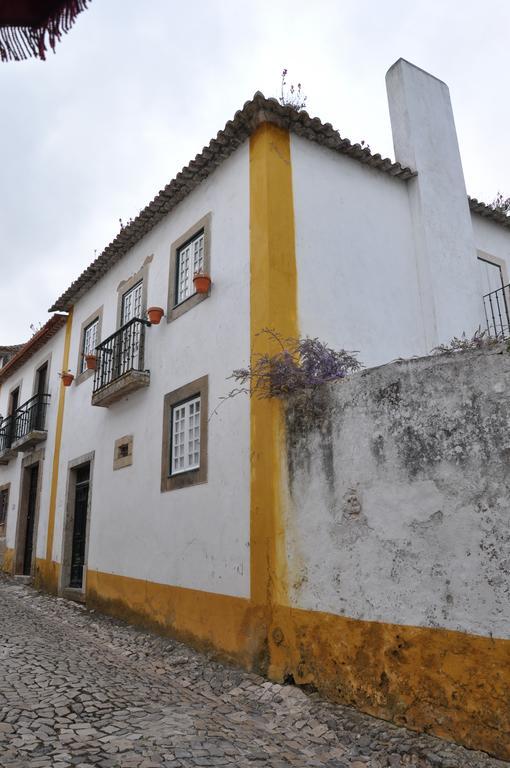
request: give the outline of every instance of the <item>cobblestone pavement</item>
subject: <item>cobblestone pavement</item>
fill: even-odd
[[[259,677],[234,668],[223,666],[179,643],[147,633],[65,601],[38,593],[0,576],[0,766],[14,768],[64,768],[68,766],[112,768],[195,767],[199,766],[274,767],[374,768],[408,766],[427,768],[506,768],[510,765],[427,736],[420,736],[305,693],[293,686],[272,684]]]

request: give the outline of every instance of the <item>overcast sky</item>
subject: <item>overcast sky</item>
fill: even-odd
[[[281,70],[287,66],[290,81],[303,83],[309,113],[331,123],[352,141],[367,140],[373,150],[393,158],[393,152],[385,88],[385,72],[401,56],[443,79],[450,86],[468,192],[489,203],[499,190],[510,196],[510,101],[508,94],[510,3],[506,0],[334,0],[143,0],[94,0],[46,61],[0,63],[1,122],[0,287],[0,344],[18,343],[30,337],[30,325],[47,321],[47,308],[118,231],[120,221],[135,215],[184,166],[257,90],[278,96]]]

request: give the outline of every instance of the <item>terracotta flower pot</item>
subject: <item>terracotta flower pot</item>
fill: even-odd
[[[193,280],[196,292],[200,294],[204,294],[208,293],[212,282],[210,276],[206,274],[198,273],[194,275]]]
[[[73,374],[68,372],[63,372],[65,373],[61,373],[61,377],[63,384],[65,387],[69,387],[72,383],[74,379],[74,375]]]
[[[149,321],[152,325],[159,324],[164,314],[163,308],[159,307],[151,307],[147,309],[147,313]]]
[[[96,368],[97,360],[97,356],[92,354],[90,354],[85,356],[86,366],[88,370],[95,370]]]

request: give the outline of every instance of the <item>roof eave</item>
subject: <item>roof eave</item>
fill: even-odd
[[[40,330],[34,334],[8,362],[4,367],[0,369],[0,383],[6,379],[12,374],[50,340],[65,323],[67,319],[67,315],[57,314],[51,317]]]
[[[176,176],[114,239],[54,303],[49,311],[61,311],[68,312],[83,295],[166,215],[223,162],[264,122],[270,122],[288,130],[297,135],[346,155],[370,167],[405,181],[416,175],[414,171],[378,154],[372,154],[370,150],[341,137],[330,123],[323,123],[317,118],[311,118],[306,111],[283,106],[275,98],[267,99],[258,91],[252,100],[245,104],[206,147],[187,165]]]

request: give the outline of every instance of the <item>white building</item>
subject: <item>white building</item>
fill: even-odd
[[[0,413],[9,416],[43,388],[51,396],[44,425],[23,444],[14,440],[11,426],[3,424],[5,465],[0,468],[0,506],[5,533],[4,569],[31,576],[46,588],[169,631],[252,666],[264,667],[262,659],[270,625],[270,606],[288,599],[279,553],[284,545],[281,510],[287,501],[281,408],[278,403],[236,397],[212,412],[231,387],[226,378],[269,344],[258,333],[268,326],[287,336],[315,336],[335,347],[360,350],[360,359],[370,367],[400,357],[427,354],[435,345],[483,326],[496,333],[508,330],[506,291],[510,253],[510,220],[467,196],[447,86],[402,59],[388,71],[387,84],[396,159],[395,163],[341,138],[331,125],[256,94],[195,159],[131,222],[50,308],[68,314],[66,325],[55,315],[40,347],[31,341],[0,372]],[[196,294],[192,276],[198,269],[212,278],[207,292]],[[161,323],[146,324],[148,307],[164,309]],[[75,375],[72,385],[64,388],[56,373],[69,370]],[[87,370],[83,355],[96,352],[96,371]],[[48,362],[44,388],[37,373]],[[26,540],[28,514],[34,543]]]

